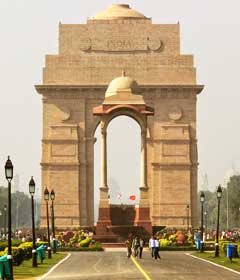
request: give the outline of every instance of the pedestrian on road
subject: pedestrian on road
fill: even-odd
[[[139,244],[140,245],[139,248],[139,257],[141,260],[142,256],[142,253],[144,246],[145,243],[142,237],[140,237]]]
[[[136,236],[133,240],[132,246],[134,251],[134,256],[137,257],[138,257],[139,253],[140,242],[138,236]]]
[[[161,259],[161,258],[159,254],[159,242],[155,236],[154,239],[154,256],[156,260],[157,258]]]
[[[154,236],[150,236],[152,237],[149,239],[149,247],[151,251],[152,258],[154,258],[154,253],[155,243]]]
[[[127,248],[127,257],[130,258],[132,253],[132,242],[130,238],[129,237],[125,243]]]

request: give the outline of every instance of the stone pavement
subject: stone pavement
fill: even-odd
[[[198,280],[202,279],[211,280],[240,280],[240,275],[234,273],[197,259],[191,257],[182,252],[161,252],[162,260],[155,260],[151,258],[149,251],[144,252],[143,259],[137,260],[141,267],[147,274],[150,277],[146,279],[136,266],[132,260],[126,257],[126,252],[116,252],[73,252],[70,257],[45,278],[47,280],[53,279],[60,280],[66,279],[73,280],[81,279],[98,280],[104,280],[117,279],[121,280],[128,279],[144,279],[153,280],[157,279],[166,280]]]

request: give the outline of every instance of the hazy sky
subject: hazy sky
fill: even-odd
[[[201,185],[202,175],[207,171],[210,188],[214,188],[218,184],[222,182],[225,173],[234,163],[237,168],[240,164],[240,120],[239,107],[240,101],[238,84],[240,73],[239,69],[240,61],[240,0],[234,0],[162,0],[125,1],[135,9],[152,18],[154,23],[175,23],[179,21],[181,25],[181,53],[186,54],[194,54],[198,80],[198,84],[205,84],[205,89],[198,97],[198,135],[199,167],[199,185]],[[31,175],[35,176],[37,185],[40,186],[40,168],[42,124],[41,98],[34,89],[34,84],[40,84],[42,80],[42,70],[45,54],[56,54],[58,46],[58,23],[85,23],[87,18],[106,8],[112,1],[103,0],[99,1],[67,0],[0,0],[0,79],[1,83],[0,122],[0,185],[7,185],[4,176],[4,166],[7,155],[11,155],[15,173],[19,174],[20,185],[22,190],[28,191],[28,183]],[[134,158],[129,154],[132,161],[122,174],[116,174],[114,167],[119,165],[126,166],[126,162],[121,161],[120,154],[112,163],[112,167],[109,171],[109,176],[119,183],[139,184],[137,176],[131,173],[139,157]],[[112,124],[113,138],[110,153],[113,158],[120,141],[123,146],[125,142],[116,135],[116,127],[126,125],[129,129],[129,133],[138,129],[131,121],[127,123],[116,119]],[[137,136],[132,136],[133,141],[131,148],[138,141]],[[115,151],[111,152],[113,146]]]

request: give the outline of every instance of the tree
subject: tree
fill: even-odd
[[[230,180],[227,186],[228,194],[229,216],[229,225],[231,225],[231,228],[240,228],[240,175],[236,175],[231,177],[230,176]]]
[[[12,207],[12,227],[14,231],[17,227],[21,228],[25,227],[30,228],[31,226],[31,201],[30,197],[22,192],[18,191],[17,191],[13,193],[12,193],[11,197]],[[3,229],[4,225],[4,210],[3,212],[4,205],[8,205],[8,189],[2,186],[0,186],[0,210],[2,213],[2,215],[0,219],[0,228]],[[6,214],[8,215],[8,210]],[[36,206],[36,201],[35,204]]]

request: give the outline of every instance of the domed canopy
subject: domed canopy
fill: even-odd
[[[119,19],[125,19],[123,18],[130,19],[147,19],[144,15],[130,8],[131,7],[127,4],[113,4],[110,6],[105,10],[101,12],[90,18],[91,19],[96,20],[100,20]]]
[[[125,71],[124,73],[123,71],[122,76],[116,78],[111,81],[107,89],[105,96],[106,97],[113,95],[120,91],[130,91],[132,92],[137,86],[137,84],[135,80],[130,77],[126,76],[125,75]]]
[[[105,94],[105,98],[103,104],[145,104],[145,103],[142,96],[136,94],[137,88],[138,86],[136,81],[130,77],[126,76],[125,77],[125,73],[123,70],[122,76],[117,78],[113,79],[109,85]]]
[[[121,77],[114,78],[109,85],[105,94],[105,98],[101,106],[93,107],[93,114],[99,116],[109,114],[111,114],[113,111],[120,110],[134,111],[140,114],[147,115],[153,115],[155,110],[151,107],[147,106],[141,94],[136,94],[138,91],[138,86],[136,81],[130,77],[125,76],[124,70]]]

